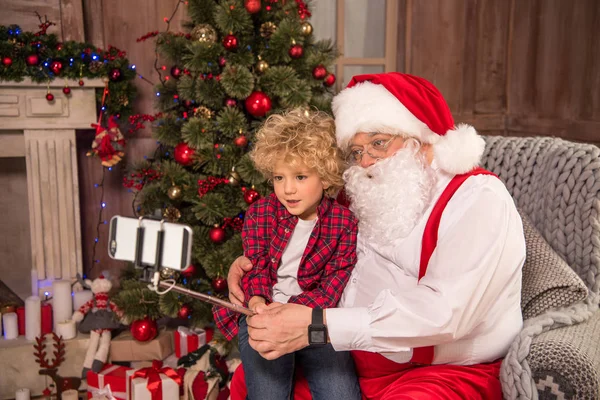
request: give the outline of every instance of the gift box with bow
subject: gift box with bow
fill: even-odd
[[[163,400],[179,399],[180,387],[183,383],[181,376],[173,369],[169,367],[163,367],[162,361],[154,361],[151,367],[127,371],[127,391],[129,400]]]
[[[127,367],[108,364],[98,373],[90,371],[87,372],[87,381],[88,387],[87,398],[90,399],[111,393],[109,399],[126,400],[127,398],[126,390],[127,384],[126,373],[131,369]]]
[[[189,328],[180,326],[175,332],[175,353],[177,358],[182,357],[196,350],[207,342],[207,333],[204,329],[198,328],[191,329]]]

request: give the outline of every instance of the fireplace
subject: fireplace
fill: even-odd
[[[97,118],[95,89],[106,86],[101,79],[84,80],[84,86],[79,86],[77,81],[66,82],[71,89],[70,96],[63,94],[64,81],[56,80],[48,84],[39,84],[26,80],[22,82],[0,82],[0,156],[2,160],[0,172],[6,195],[10,195],[11,189],[6,190],[6,178],[2,178],[1,174],[11,174],[10,185],[17,192],[26,188],[26,200],[12,207],[28,205],[27,213],[30,244],[5,232],[4,237],[16,242],[4,247],[17,252],[29,251],[21,263],[31,265],[1,265],[3,273],[8,275],[20,289],[15,291],[22,296],[36,291],[35,284],[40,295],[49,288],[50,282],[55,279],[74,279],[77,273],[82,273],[82,256],[78,177],[76,153],[75,133],[76,129],[90,129]],[[25,176],[19,185],[19,166],[24,164]],[[54,101],[48,103],[46,96],[48,89],[55,95]],[[15,227],[7,226],[9,232],[28,229],[22,226]],[[31,282],[32,270],[37,273],[38,282]],[[9,165],[17,166],[5,169]]]

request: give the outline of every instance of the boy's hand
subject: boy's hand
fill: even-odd
[[[266,307],[266,301],[263,297],[259,296],[254,296],[249,300],[248,304],[248,308],[255,312],[256,314],[257,310],[257,307]]]
[[[256,314],[260,314],[264,312],[273,310],[274,309],[283,305],[283,303],[277,302],[271,302],[273,303],[259,305],[254,309],[253,310]]]
[[[249,259],[243,256],[240,256],[234,261],[229,270],[227,280],[229,291],[229,298],[230,302],[238,305],[242,305],[244,301],[244,293],[240,285],[241,280],[244,274],[252,269],[252,264]]]

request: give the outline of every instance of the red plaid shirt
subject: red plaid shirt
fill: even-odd
[[[313,308],[330,308],[336,306],[353,269],[356,259],[357,219],[349,210],[325,196],[317,208],[318,218],[302,257],[298,272],[298,283],[304,292],[296,296],[291,296],[287,302],[301,304]],[[242,278],[242,285],[245,295],[245,305],[254,296],[264,297],[268,302],[272,302],[272,288],[277,282],[277,270],[283,253],[298,221],[298,217],[292,216],[273,194],[254,203],[246,213],[242,235],[244,254],[253,263],[253,269]],[[217,326],[230,341],[237,333],[239,315],[225,308],[213,307],[213,314]]]

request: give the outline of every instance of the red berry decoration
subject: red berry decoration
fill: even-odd
[[[251,204],[258,200],[260,198],[260,194],[255,190],[253,189],[249,189],[244,192],[244,199],[246,203],[250,205]]]
[[[215,291],[219,292],[223,292],[228,289],[227,280],[223,277],[219,276],[215,278],[214,278],[211,284],[211,285]]]
[[[259,0],[245,0],[244,2],[244,6],[248,13],[253,14],[259,12],[261,8],[261,1]]]
[[[133,338],[141,342],[149,341],[153,339],[157,336],[158,330],[157,324],[155,320],[146,317],[141,320],[137,320],[132,323],[130,329]]]
[[[246,99],[245,103],[246,109],[252,116],[256,117],[260,117],[265,116],[267,112],[271,110],[272,103],[270,98],[263,92],[259,91],[255,91]]]
[[[39,61],[39,56],[36,54],[31,54],[26,57],[25,61],[28,66],[33,66],[38,65]]]
[[[186,319],[190,317],[192,313],[192,310],[190,306],[186,304],[183,304],[178,312],[177,317],[182,319]]]
[[[61,51],[63,48],[63,43],[58,43],[56,46],[56,50],[59,51]]]
[[[84,82],[81,78],[78,82],[79,86],[84,86]]]
[[[214,226],[216,227],[211,228],[209,232],[209,238],[213,243],[218,244],[222,243],[225,239],[225,231],[222,227],[218,226]]]
[[[6,67],[7,67],[11,66],[13,62],[11,58],[9,57],[3,57],[2,60],[3,65]]]
[[[317,65],[313,70],[312,74],[314,78],[320,80],[325,78],[327,74],[327,70],[326,69],[323,65]]]
[[[192,264],[190,264],[185,270],[181,271],[180,275],[186,278],[192,278],[196,273],[196,267]]]
[[[176,79],[180,78],[180,77],[183,73],[183,72],[179,67],[175,66],[173,66],[170,71],[171,75]]]
[[[238,147],[243,148],[247,146],[248,142],[248,140],[246,136],[244,135],[240,135],[234,139],[234,144]]]
[[[62,90],[65,95],[70,95],[71,93],[71,88],[70,88],[66,86],[62,89]]]
[[[290,48],[288,53],[292,58],[297,59],[303,56],[303,47],[300,45],[296,45],[298,44],[294,45]]]
[[[51,93],[47,93],[46,98],[48,102],[50,102],[54,101],[54,95]]]
[[[223,45],[227,50],[232,51],[236,50],[238,46],[238,41],[237,37],[231,34],[229,34],[224,37],[223,41]]]
[[[63,63],[59,61],[53,61],[50,65],[50,69],[55,75],[59,75],[61,72],[63,68]]]
[[[114,82],[118,81],[121,78],[122,74],[121,70],[117,68],[115,68],[111,70],[109,74],[109,79]]]
[[[228,107],[235,107],[237,105],[237,101],[234,99],[230,99],[232,98],[225,100],[225,105]]]
[[[196,151],[185,143],[180,143],[175,147],[174,152],[174,157],[176,161],[180,164],[184,166],[190,166],[193,162],[193,156]]]
[[[218,62],[220,67],[224,67],[226,65],[227,61],[224,56],[223,58],[222,56],[220,57]]]
[[[324,84],[325,86],[330,87],[334,85],[336,81],[336,79],[335,75],[330,73],[330,74],[327,75],[324,80]]]

